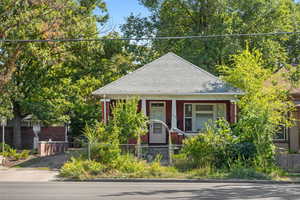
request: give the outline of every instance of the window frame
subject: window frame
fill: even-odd
[[[200,113],[201,114],[213,114],[213,119],[215,122],[217,115],[216,110],[217,108],[216,103],[184,103],[183,106],[183,128],[184,132],[189,133],[199,133],[197,132],[199,131],[195,130],[195,126],[196,114]],[[211,111],[196,111],[196,106],[199,105],[208,105],[213,106],[213,110]],[[192,131],[186,131],[185,122],[186,119],[192,119]],[[192,105],[192,117],[186,117],[185,106],[188,105]]]
[[[275,135],[279,132],[275,133],[275,134],[273,138],[273,141],[278,142],[287,142],[288,140],[289,135],[288,137],[289,133],[289,128],[286,127],[282,125],[279,126],[282,126],[284,133],[283,132],[284,138],[282,139],[275,138]]]

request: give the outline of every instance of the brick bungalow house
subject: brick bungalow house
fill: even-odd
[[[243,92],[236,88],[230,86],[215,76],[172,53],[168,53],[146,65],[95,91],[93,94],[101,98],[102,108],[102,118],[105,123],[109,120],[111,105],[115,100],[124,99],[132,97],[140,97],[139,110],[152,120],[160,120],[166,123],[169,128],[174,142],[180,144],[183,137],[191,136],[197,134],[203,128],[208,120],[215,120],[222,117],[232,123],[236,122],[237,116],[237,111],[235,102],[239,95],[243,95]],[[274,140],[278,147],[289,148],[294,151],[299,151],[299,123],[294,127],[288,129],[282,128]],[[168,144],[168,133],[161,123],[153,123],[150,127],[147,135],[143,138],[143,142],[151,145],[164,144]],[[295,100],[295,103],[300,105],[300,88],[295,94],[292,90],[292,95]],[[300,119],[300,112],[297,110],[296,113]],[[182,132],[184,132],[184,136],[180,136]]]
[[[235,101],[237,95],[242,95],[241,91],[228,85],[215,76],[172,53],[169,53],[163,56],[127,75],[93,92],[94,95],[101,97],[102,107],[102,118],[105,123],[108,120],[112,102],[119,99],[124,99],[136,96],[141,99],[139,107],[140,111],[147,115],[150,119],[163,121],[170,129],[175,140],[180,143],[178,137],[180,130],[184,132],[186,136],[197,134],[203,128],[208,120],[214,120],[223,117],[230,122],[235,122],[236,118],[236,108]],[[142,139],[150,145],[155,144],[167,144],[168,140],[168,133],[161,123],[153,123],[147,136]]]

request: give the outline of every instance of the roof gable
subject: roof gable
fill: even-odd
[[[215,76],[172,53],[169,53],[155,60],[109,84],[108,84],[92,93],[96,95],[141,95],[150,94],[169,95],[214,94],[226,94],[241,93],[238,89],[229,86],[225,83]]]

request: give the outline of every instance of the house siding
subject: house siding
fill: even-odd
[[[39,140],[42,141],[47,141],[50,139],[53,141],[65,141],[65,128],[60,126],[56,127],[43,127],[41,128],[41,132],[39,135]],[[33,128],[31,127],[21,127],[22,147],[22,148],[26,149],[30,149],[33,148],[33,139],[34,135]],[[6,127],[5,130],[5,143],[9,144],[9,145],[13,146],[13,128],[11,127]],[[1,136],[0,138],[0,142],[2,142],[2,128],[0,131]]]
[[[232,124],[235,120],[235,115],[234,104],[229,101],[225,100],[177,100],[176,103],[177,126],[180,130],[184,130],[184,104],[187,103],[218,103],[222,104],[221,103],[226,105],[226,120],[228,120]],[[166,106],[166,124],[167,124],[169,128],[171,128],[172,114],[172,101],[170,100],[146,100],[146,113],[148,117],[150,114],[150,103],[153,102],[164,102]],[[183,136],[178,136],[177,133],[172,133],[172,142],[175,144],[182,144]],[[142,136],[142,143],[144,143],[148,144],[149,140],[149,132],[144,136]],[[137,140],[133,139],[129,139],[129,144],[135,144]],[[138,112],[142,111],[141,110],[141,101],[139,101],[138,106]],[[111,100],[111,104],[116,101],[115,100]],[[168,135],[170,134],[167,134],[167,142],[168,140]]]

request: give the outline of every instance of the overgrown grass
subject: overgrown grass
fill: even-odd
[[[182,177],[181,173],[174,167],[162,166],[158,160],[151,163],[147,163],[146,161],[138,160],[133,156],[128,154],[121,156],[113,162],[108,164],[104,165],[98,162],[89,160],[85,160],[81,158],[77,159],[73,158],[62,167],[60,171],[60,176],[62,177],[80,180],[85,180],[90,179],[107,177],[114,178],[171,178]]]
[[[62,167],[60,171],[60,176],[66,178],[80,180],[86,180],[98,178],[177,178],[200,179],[206,178],[213,179],[248,179],[255,180],[280,180],[285,174],[282,170],[275,168],[268,172],[260,169],[243,166],[240,162],[226,169],[222,168],[218,169],[210,166],[200,167],[195,167],[195,165],[182,158],[180,159],[175,159],[174,166],[162,166],[157,158],[152,164],[142,160],[139,160],[132,155],[126,154],[121,156],[113,162],[106,164],[102,164],[98,162],[84,159],[79,157],[78,159],[73,158]]]

